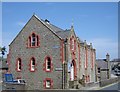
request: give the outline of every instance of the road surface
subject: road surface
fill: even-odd
[[[120,82],[118,83],[114,83],[101,88],[98,90],[119,90],[120,92]]]

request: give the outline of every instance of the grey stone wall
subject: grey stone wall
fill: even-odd
[[[54,69],[59,68],[63,67],[62,66],[60,54],[61,53],[60,48],[60,39],[56,36],[47,28],[34,17],[29,21],[29,22],[22,30],[16,38],[10,45],[10,53],[11,53],[9,57],[10,57],[10,70],[13,74],[15,78],[17,77],[21,77],[26,80],[27,84],[27,87],[25,87],[29,90],[38,89],[44,89],[43,84],[43,80],[46,78],[51,78],[53,81],[53,88],[57,88],[61,89],[62,87],[62,71],[57,71]],[[36,48],[27,48],[26,44],[29,36],[33,32],[34,32],[40,36],[40,47]],[[50,56],[52,59],[53,67],[53,71],[51,72],[47,72],[43,71],[43,68],[44,60],[46,56]],[[38,69],[34,72],[30,72],[29,69],[30,59],[31,57],[35,57],[35,59],[37,64],[36,68]],[[22,65],[22,70],[21,72],[17,72],[15,68],[16,68],[16,60],[17,58],[21,58],[23,66]],[[59,48],[54,48],[56,46]]]
[[[77,77],[78,81],[80,79],[82,79],[83,75],[87,76],[88,74],[90,77],[90,82],[93,82],[91,83],[95,82],[95,61],[96,57],[95,50],[93,48],[89,47],[87,47],[88,51],[87,55],[88,53],[88,59],[87,57],[88,62],[88,66],[86,71],[85,68],[85,63],[86,57],[85,56],[86,52],[85,49],[85,45],[88,45],[84,43],[83,44],[79,44],[82,43],[78,41],[76,44],[76,48],[75,55],[76,58],[75,59],[77,67]],[[72,60],[72,53],[70,49],[70,37],[74,36],[74,37],[77,41],[76,36],[77,35],[75,35],[73,30],[71,28],[71,34],[69,35],[68,42],[68,49],[67,47],[68,51],[68,62],[70,63]],[[94,64],[93,71],[91,68],[91,50],[94,54],[94,58],[93,56]],[[80,46],[80,67],[79,64],[79,54],[78,51],[79,53],[78,48],[78,43]],[[70,77],[70,71],[68,74],[68,83],[69,85]]]
[[[61,41],[58,37],[39,21],[34,17],[32,17],[30,21],[27,24],[17,36],[10,45],[9,57],[10,65],[9,64],[10,70],[13,74],[15,78],[18,77],[20,77],[26,80],[27,84],[26,89],[30,90],[37,89],[44,89],[43,84],[44,84],[43,81],[45,78],[51,78],[53,81],[53,89],[62,89],[62,80],[63,82],[62,75],[62,71],[56,71],[56,68],[62,68],[61,55]],[[75,53],[75,59],[77,71],[77,80],[82,78],[83,75],[87,76],[88,74],[90,77],[90,82],[95,82],[95,69],[94,67],[92,71],[91,68],[91,62],[90,49],[88,49],[88,68],[89,69],[85,70],[85,47],[84,43],[83,45],[78,42],[77,43],[77,39],[73,29],[71,29],[70,36],[69,34],[66,50],[66,59],[65,63],[67,68],[68,62],[69,64],[72,60],[72,53],[70,49],[70,37],[73,35],[76,41],[76,49],[74,53]],[[40,36],[40,47],[34,48],[27,48],[26,43],[27,45],[27,40],[29,36],[33,32],[34,32]],[[50,56],[52,59],[53,67],[53,71],[51,72],[47,72],[43,71],[43,68],[44,60],[46,56]],[[31,57],[34,57],[36,61],[37,65],[36,68],[38,69],[34,72],[30,72],[29,69],[29,65]],[[17,58],[21,58],[23,66],[22,65],[22,70],[21,72],[17,72],[15,68],[16,68],[16,60]],[[66,75],[65,74],[66,80],[66,88],[69,88],[70,74],[66,67]],[[80,46],[80,68],[79,65],[79,60],[78,43]],[[94,63],[95,61],[95,56],[94,58]],[[93,52],[95,52],[94,50]]]

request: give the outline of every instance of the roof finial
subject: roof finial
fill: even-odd
[[[33,15],[35,15],[35,12],[33,12]]]
[[[71,28],[73,28],[74,22],[74,20],[72,18]]]

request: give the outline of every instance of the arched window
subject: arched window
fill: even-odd
[[[33,46],[37,45],[36,44],[36,36],[33,32],[32,37],[32,41],[31,39],[32,45]]]
[[[93,50],[91,48],[91,68],[93,71],[93,58],[94,58],[93,54]]]
[[[17,71],[21,71],[22,67],[22,62],[20,58],[18,58],[17,61],[16,65],[17,63],[16,67],[17,65]]]
[[[28,47],[39,47],[40,45],[39,39],[40,40],[38,35],[37,35],[34,33],[33,33],[29,36],[28,41]]]
[[[48,57],[48,55],[45,59],[45,63],[43,65],[44,68],[42,69],[45,70],[47,72],[51,72],[53,70],[53,66],[51,57]]]
[[[39,36],[37,36],[37,46],[39,46]]]
[[[46,59],[46,71],[50,71],[51,69],[51,59],[52,58],[48,57]]]
[[[72,51],[76,50],[76,40],[75,40],[73,35],[70,39],[70,47]]]
[[[74,38],[72,38],[72,45],[71,43],[72,47],[72,50],[74,50]]]
[[[31,37],[29,37],[28,44],[30,48],[31,46]]]
[[[86,46],[85,48],[85,69],[87,69],[88,65],[88,50]]]
[[[35,64],[36,66],[35,58],[31,58],[30,63],[30,71],[35,71]]]

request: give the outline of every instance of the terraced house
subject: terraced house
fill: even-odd
[[[95,82],[95,60],[96,56],[95,49],[93,49],[92,44],[88,45],[85,41],[81,41],[75,34],[73,26],[72,25],[70,29],[64,30],[50,23],[47,19],[43,20],[39,18],[35,15],[33,15],[27,23],[15,38],[10,44],[9,47],[8,61],[9,63],[9,71],[13,74],[15,78],[18,78],[25,79],[26,83],[27,83],[26,88],[27,90],[42,89],[63,89],[76,88],[80,88],[83,83],[87,84],[88,83]],[[81,80],[85,80],[83,82],[79,81]]]

